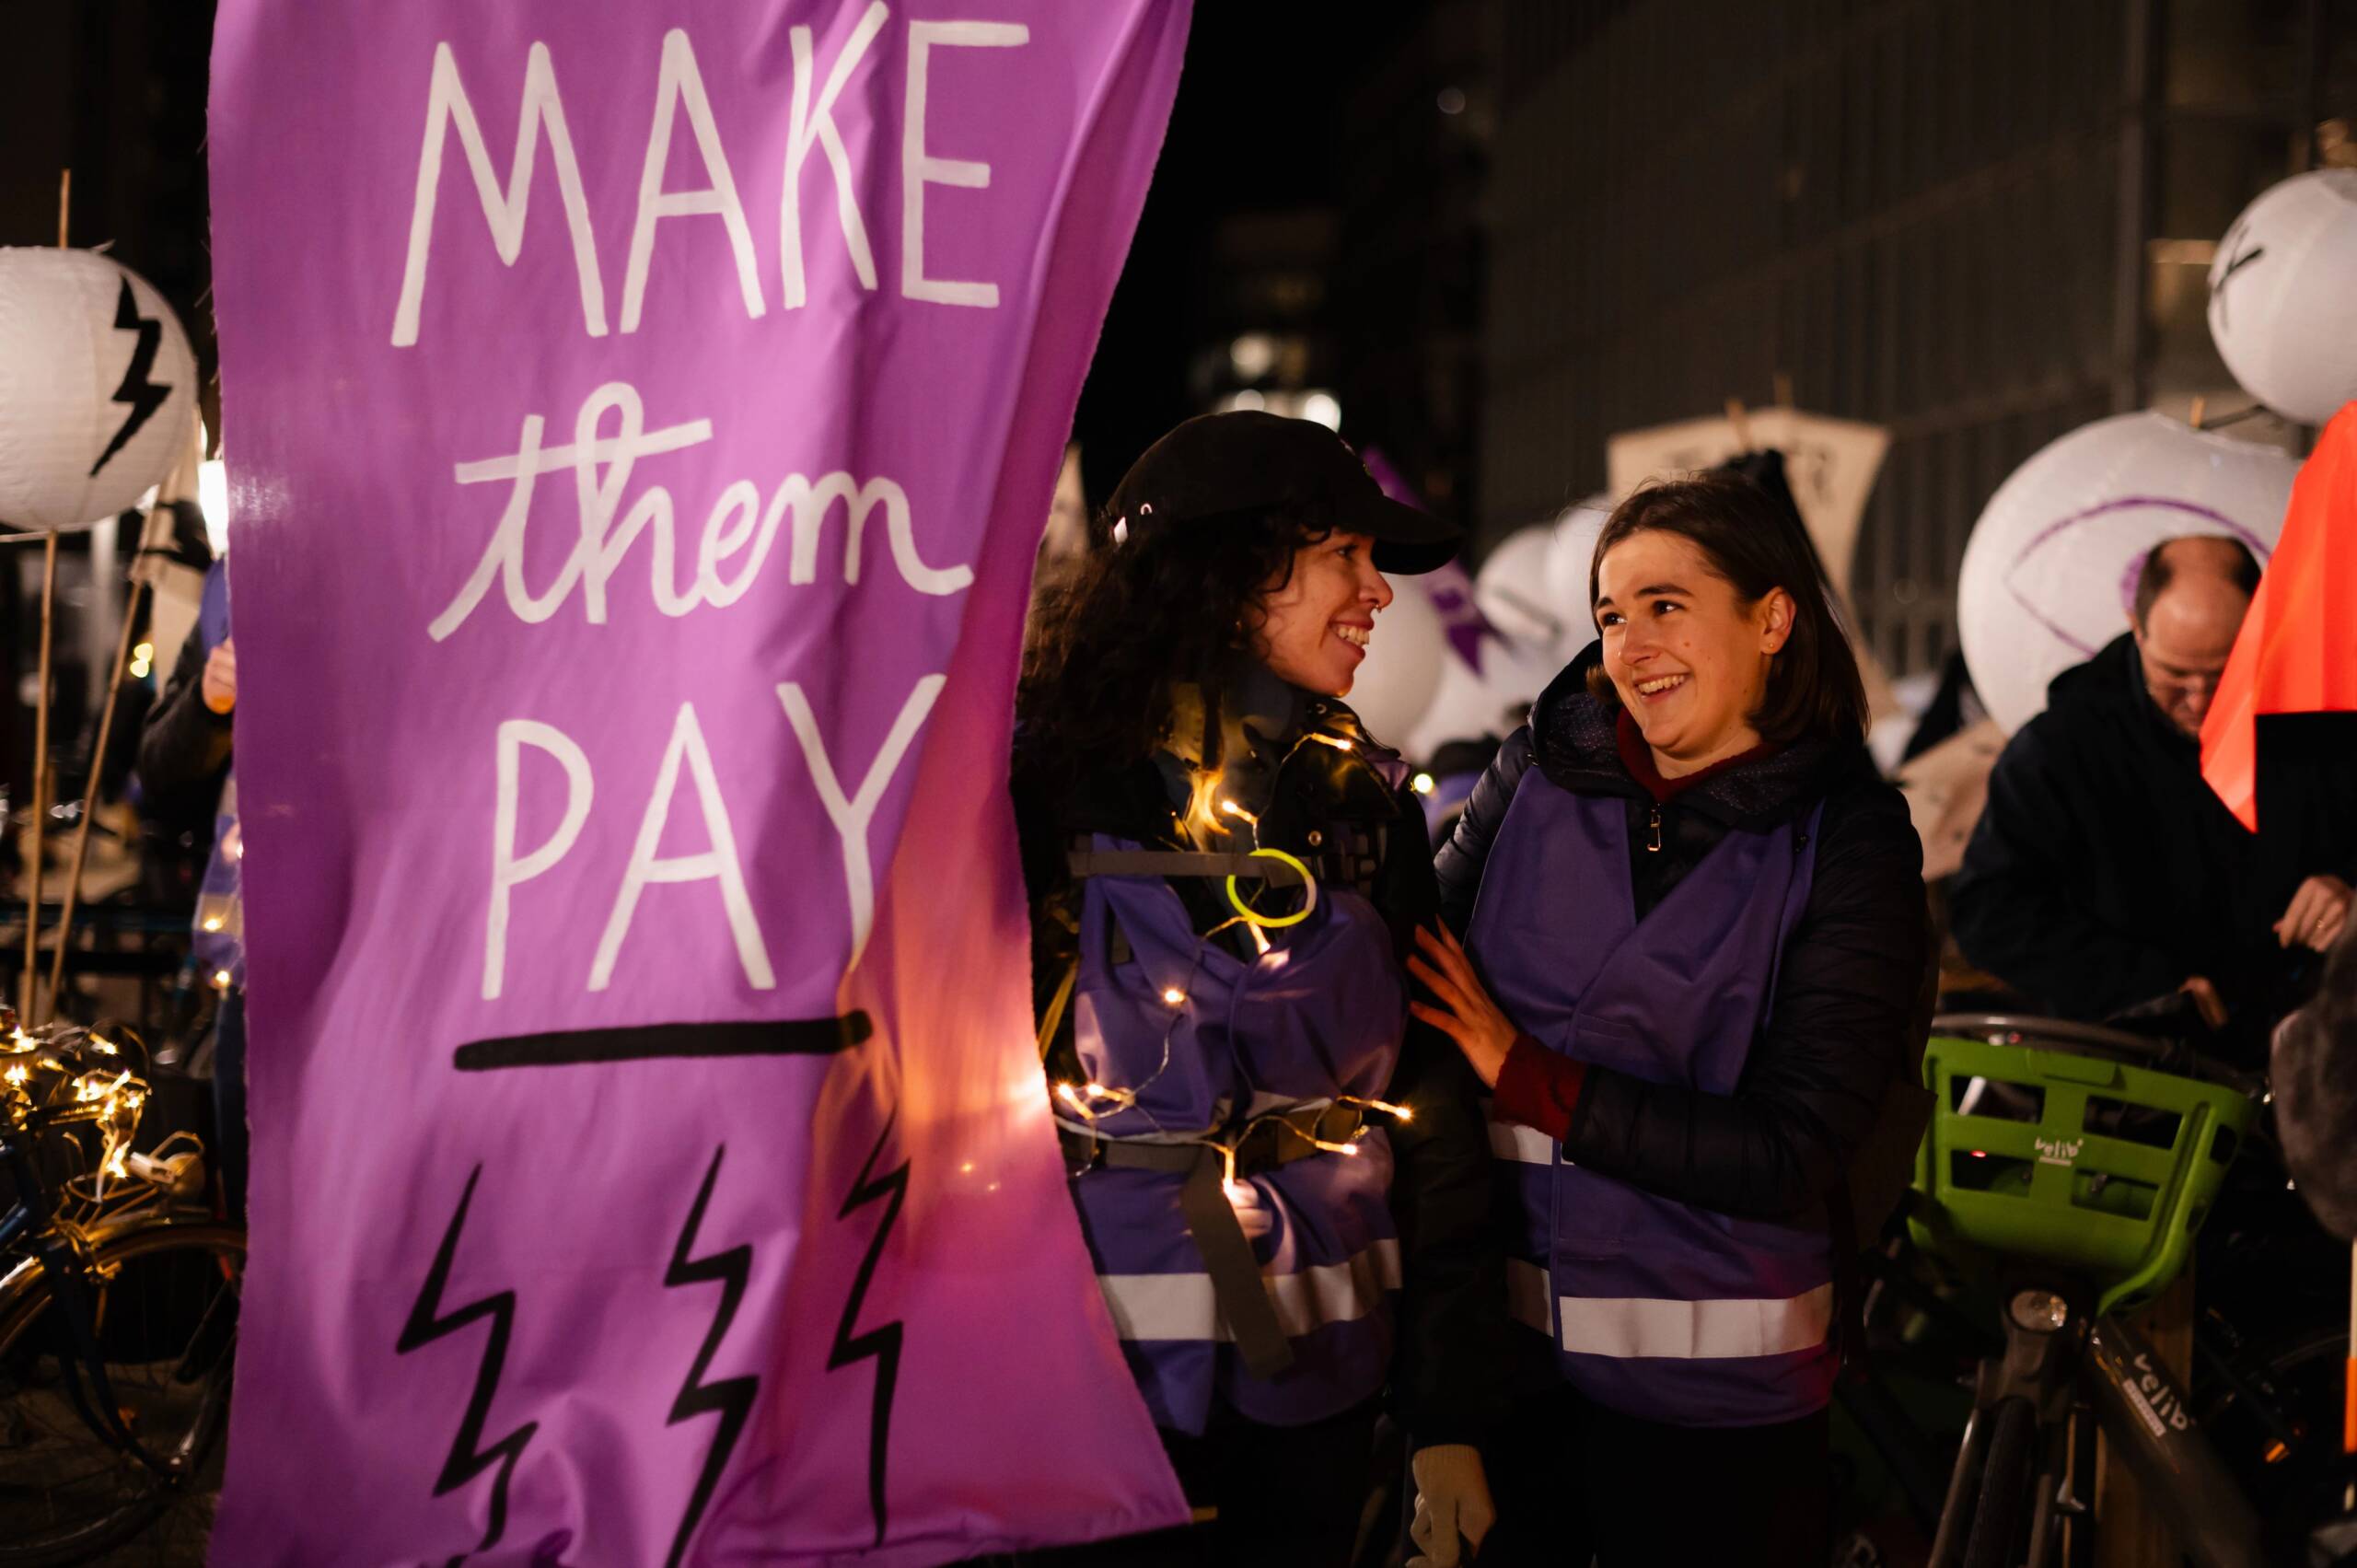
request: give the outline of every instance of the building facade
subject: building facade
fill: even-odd
[[[1954,645],[1954,585],[1968,531],[1989,496],[2022,459],[2076,424],[2147,405],[2183,412],[2200,396],[2212,418],[2247,406],[2209,344],[2205,274],[2215,241],[2249,198],[2316,159],[2346,157],[2357,99],[2357,0],[1501,0],[1499,122],[1492,151],[1480,479],[1482,536],[1492,540],[1604,486],[1606,439],[1614,433],[1787,396],[1810,411],[1887,424],[1894,436],[1852,563],[1858,612],[1875,649],[1894,673],[1934,668]],[[2262,414],[2237,433],[2297,446],[2307,435]]]

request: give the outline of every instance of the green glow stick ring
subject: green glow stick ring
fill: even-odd
[[[1318,885],[1308,867],[1299,859],[1285,852],[1271,848],[1257,848],[1249,852],[1252,856],[1272,858],[1291,867],[1300,875],[1307,890],[1307,895],[1304,907],[1293,914],[1283,916],[1266,916],[1246,905],[1238,896],[1238,877],[1231,876],[1226,878],[1226,896],[1240,916],[1250,924],[1266,929],[1276,929],[1295,925],[1306,919],[1317,909]]]

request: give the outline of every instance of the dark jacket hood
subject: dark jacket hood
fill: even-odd
[[[1860,783],[1879,783],[1879,774],[1862,741],[1808,741],[1780,748],[1770,755],[1716,774],[1678,796],[1678,806],[1698,810],[1733,827],[1759,830],[1800,814],[1829,795]],[[1619,704],[1601,702],[1587,690],[1587,674],[1600,664],[1600,645],[1591,643],[1550,684],[1533,705],[1530,721],[1534,761],[1550,781],[1571,793],[1640,796],[1644,793],[1620,761],[1615,734]]]
[[[2198,750],[2198,742],[2180,732],[2147,692],[2133,633],[2124,633],[2085,662],[2061,672],[2048,687],[2048,710],[2087,718],[2099,714],[2112,724],[2129,726],[2137,738],[2187,752]]]

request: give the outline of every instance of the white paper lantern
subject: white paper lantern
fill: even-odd
[[[1374,738],[1393,747],[1400,747],[1414,729],[1437,691],[1449,650],[1443,616],[1415,577],[1392,578],[1393,602],[1377,614],[1366,657],[1360,666],[1346,699]]]
[[[1483,642],[1481,673],[1502,708],[1531,703],[1569,661],[1558,656],[1554,648],[1494,636]]]
[[[1484,735],[1499,733],[1500,708],[1488,683],[1469,666],[1452,653],[1443,663],[1435,691],[1412,732],[1402,738],[1401,749],[1412,759],[1427,761],[1439,747],[1450,740],[1476,738]]]
[[[1462,657],[1455,642],[1450,643],[1436,691],[1402,749],[1417,760],[1429,760],[1446,742],[1488,737],[1503,738],[1522,722],[1522,713],[1562,668],[1550,647],[1538,647],[1484,633],[1477,642],[1478,668]]]
[[[1596,637],[1590,600],[1590,575],[1596,544],[1613,506],[1609,495],[1596,495],[1581,502],[1561,515],[1554,525],[1543,570],[1547,598],[1560,612],[1562,629],[1552,649],[1559,662],[1566,662]]]
[[[146,281],[103,255],[78,250],[0,248],[0,526],[24,531],[78,528],[132,506],[171,470],[188,442],[197,389],[194,359],[182,328],[168,306]]]
[[[1475,579],[1475,602],[1491,626],[1503,634],[1521,642],[1551,646],[1562,636],[1565,610],[1550,598],[1543,568],[1554,528],[1543,524],[1519,529],[1491,550]]]
[[[2222,239],[2209,274],[2208,319],[2213,340],[2232,374],[2250,394],[2279,413],[2310,424],[2323,424],[2357,395],[2357,168],[2312,170],[2277,184],[2253,201]]]
[[[1964,556],[1958,584],[1957,620],[1962,648],[1975,686],[1990,714],[2010,734],[2045,707],[2048,683],[2063,669],[2084,661],[2129,627],[2138,569],[2152,546],[2175,536],[2227,536],[2244,541],[2264,565],[2280,533],[2298,461],[2282,450],[2191,428],[2156,412],[2108,417],[2071,433],[2035,454],[1999,488],[1975,527]]]

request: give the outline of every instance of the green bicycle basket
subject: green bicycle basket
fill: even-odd
[[[2094,1057],[1949,1036],[1934,1036],[1926,1046],[1923,1078],[1937,1099],[1931,1128],[1917,1156],[1916,1191],[1923,1197],[1909,1225],[1918,1246],[1952,1255],[1958,1249],[2045,1259],[2089,1276],[2101,1285],[2098,1313],[2140,1307],[2159,1294],[2179,1272],[2256,1109],[2249,1098],[2228,1087]]]

